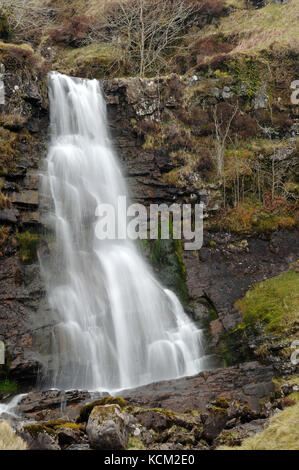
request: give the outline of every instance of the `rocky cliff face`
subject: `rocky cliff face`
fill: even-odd
[[[111,133],[118,150],[133,199],[147,206],[151,203],[203,203],[207,222],[203,249],[198,252],[182,252],[181,247],[160,245],[156,258],[150,245],[146,250],[163,282],[181,294],[190,314],[206,328],[214,348],[225,334],[233,330],[240,322],[240,315],[233,304],[256,282],[275,275],[286,269],[296,258],[298,251],[298,239],[292,219],[288,226],[275,222],[263,232],[259,224],[236,230],[217,226],[217,218],[223,209],[223,182],[213,176],[213,110],[216,105],[234,107],[238,98],[238,110],[241,128],[232,128],[232,135],[244,132],[244,138],[249,139],[247,146],[252,146],[252,139],[262,138],[253,121],[266,110],[269,97],[262,83],[254,91],[242,86],[240,77],[229,79],[213,72],[211,76],[197,75],[182,77],[175,75],[153,79],[113,79],[102,82],[107,102]],[[43,232],[39,210],[38,174],[42,167],[47,145],[48,123],[48,109],[45,73],[39,64],[33,70],[34,55],[18,46],[7,47],[2,50],[2,62],[5,68],[4,81],[7,102],[1,106],[1,132],[4,137],[1,184],[3,202],[0,213],[2,238],[0,266],[1,278],[1,336],[8,348],[7,363],[3,372],[22,382],[35,383],[38,370],[50,349],[51,318],[47,307],[37,261],[38,250],[46,247],[47,237]],[[296,119],[291,108],[283,103],[279,112],[286,116],[281,121],[279,133],[286,139],[279,146],[280,157],[288,171],[296,167]],[[228,362],[235,363],[250,357],[240,344]],[[271,153],[267,147],[263,156],[263,163],[271,162]],[[263,149],[257,140],[257,149],[248,158],[253,158]],[[231,198],[235,188],[232,183],[227,189]],[[272,150],[277,155],[274,142]],[[237,154],[241,149],[233,148]],[[285,124],[288,115],[289,125]]]
[[[259,161],[266,165],[270,163],[272,156],[264,152],[258,139],[262,137],[256,126],[262,112],[268,108],[269,97],[263,83],[248,100],[242,101],[242,92],[237,78],[228,88],[226,80],[206,78],[199,76],[185,77],[173,76],[157,79],[116,79],[103,82],[112,134],[118,149],[134,200],[147,206],[151,203],[204,203],[205,212],[204,247],[198,252],[180,251],[179,256],[184,266],[180,276],[187,289],[187,303],[193,316],[209,333],[211,342],[216,349],[222,338],[237,327],[241,320],[240,314],[233,304],[255,283],[274,276],[288,269],[289,265],[296,260],[299,248],[297,229],[286,230],[286,226],[276,224],[264,211],[253,224],[244,222],[242,227],[234,227],[234,221],[222,226],[216,219],[230,217],[224,210],[223,182],[213,175],[211,137],[213,133],[210,110],[219,105],[228,105],[227,113],[237,100],[240,111],[239,124],[243,128],[246,145],[250,148],[253,142],[259,149]],[[280,150],[275,150],[275,144],[271,151],[282,161],[286,171],[282,178],[285,182],[289,179],[287,167],[293,169],[292,179],[298,171],[296,143],[296,112],[291,106],[284,103],[278,112],[289,116],[291,126],[280,125],[280,131],[284,143]],[[172,279],[173,267],[161,240],[160,258],[153,260],[162,281],[175,290],[179,284]],[[230,354],[224,360],[234,363],[251,357],[247,345],[229,343]],[[248,205],[242,219],[249,218],[251,209]],[[240,134],[240,129],[232,128],[232,137]],[[195,113],[198,107],[206,114],[201,117]],[[171,275],[167,274],[161,271],[166,264]],[[193,161],[199,159],[198,167],[194,166]],[[233,192],[229,183],[226,192]],[[239,150],[235,147],[232,151],[237,154]],[[177,292],[182,293],[181,284]],[[242,165],[247,158],[244,154]],[[192,102],[196,98],[196,105]]]
[[[6,365],[0,371],[4,376],[9,370],[13,377],[23,382],[35,382],[39,364],[34,351],[38,349],[34,343],[33,333],[44,325],[44,321],[38,312],[44,295],[37,260],[37,246],[42,230],[39,217],[39,182],[38,173],[46,151],[48,128],[48,106],[45,74],[42,70],[37,58],[29,47],[2,44],[0,48],[0,59],[2,66],[5,102],[1,104],[0,143],[0,191],[1,198],[0,213],[0,299],[0,339],[4,341],[6,346]]]

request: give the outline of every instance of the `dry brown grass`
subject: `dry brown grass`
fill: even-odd
[[[5,421],[1,421],[0,424],[0,450],[26,450],[27,446],[25,442],[19,437],[15,434],[11,426]]]
[[[285,5],[277,4],[270,4],[265,7],[258,10],[250,10],[240,7],[232,14],[221,19],[219,26],[212,25],[203,29],[199,36],[203,38],[215,34],[220,34],[226,37],[239,35],[239,40],[237,46],[229,53],[232,55],[238,52],[256,52],[267,48],[276,43],[293,47],[296,45],[298,34],[299,8],[299,4],[297,0],[292,0]],[[233,4],[233,1],[228,2]]]
[[[222,446],[217,449],[220,450],[299,450],[299,429],[298,425],[299,419],[299,402],[295,405],[287,408],[278,414],[271,418],[269,425],[265,429],[264,431],[244,440],[241,446],[233,447]]]

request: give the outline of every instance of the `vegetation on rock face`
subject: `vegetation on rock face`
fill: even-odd
[[[15,434],[11,426],[6,422],[1,420],[0,425],[0,450],[26,450],[27,446],[25,442],[18,436]]]
[[[149,259],[153,267],[164,286],[174,290],[182,302],[186,305],[189,299],[186,283],[186,269],[182,259],[182,244],[181,240],[176,240],[172,238],[172,230],[170,226],[170,239],[161,239],[161,235],[157,240],[143,240],[141,247]]]
[[[188,203],[192,193],[199,201],[214,195],[207,203],[210,211],[206,229],[262,236],[278,229],[298,229],[298,142],[296,126],[297,110],[290,102],[290,87],[298,61],[298,44],[295,40],[299,11],[297,0],[281,5],[274,2],[258,10],[248,8],[248,2],[232,0],[179,0],[143,0],[106,1],[84,0],[0,0],[0,50],[0,62],[12,80],[17,70],[22,81],[41,82],[47,71],[53,69],[72,75],[97,79],[140,75],[142,84],[147,81],[143,78],[175,72],[169,79],[157,79],[158,110],[145,116],[130,114],[132,129],[143,144],[143,150],[153,154],[162,150],[169,156],[170,164],[163,173],[162,182],[174,186]],[[258,284],[236,303],[242,314],[242,323],[219,344],[225,365],[252,358],[252,353],[243,345],[238,358],[234,357],[238,340],[255,333],[270,336],[269,344],[261,342],[253,353],[265,361],[272,352],[271,347],[279,347],[282,355],[290,356],[290,342],[298,336],[298,269],[291,269],[281,275]],[[9,107],[0,115],[0,210],[11,209],[9,193],[1,179],[11,187],[17,187],[20,158],[32,151],[31,145],[34,138],[27,128],[32,120],[28,104],[33,98],[17,87],[9,90]],[[83,406],[77,423],[85,423],[94,407],[115,404],[141,419],[154,418],[150,433],[153,440],[174,444],[183,442],[185,446],[194,446],[202,429],[198,411],[182,415],[159,409],[145,409],[129,406],[123,398],[108,397]],[[298,391],[294,391],[281,402],[282,412],[274,416],[264,432],[246,440],[238,449],[298,449]],[[185,304],[188,300],[185,268],[182,260],[181,241],[160,239],[146,243],[144,248],[163,283],[176,291]],[[0,225],[0,257],[4,256],[9,239],[16,236],[22,261],[27,264],[36,261],[40,235],[23,228],[21,233],[10,226]],[[57,420],[26,428],[33,437],[46,431],[54,436],[60,430],[84,431],[85,425]],[[14,435],[7,423],[0,423],[0,449],[27,448],[22,440]],[[0,394],[17,393],[17,384],[8,380],[8,364],[0,369]],[[146,444],[137,436],[131,435],[127,449],[144,449]],[[226,413],[227,403],[221,400],[211,408],[211,414],[221,415]],[[226,437],[232,444],[241,437],[228,431]],[[162,433],[156,429],[162,420],[164,428]],[[45,82],[41,85],[46,95]],[[284,340],[287,346],[277,344]]]
[[[18,389],[18,385],[14,382],[11,381],[7,379],[3,380],[0,380],[0,393],[4,393],[13,394],[17,393]]]
[[[37,247],[40,240],[40,234],[33,233],[28,230],[25,232],[18,232],[16,235],[19,244],[19,248],[21,260],[25,263],[31,263],[37,260]]]
[[[6,243],[9,237],[11,231],[9,227],[4,226],[0,226],[0,257],[2,257],[6,246]]]
[[[247,292],[246,296],[235,304],[240,308],[242,314],[242,318],[241,328],[253,327],[257,324],[261,323],[265,325],[268,332],[280,332],[290,330],[293,325],[298,324],[299,316],[299,300],[298,293],[299,273],[292,270],[290,270],[276,277],[267,280],[255,285],[253,289]]]
[[[244,440],[241,446],[237,447],[232,447],[220,446],[217,450],[299,450],[299,431],[298,427],[299,415],[299,403],[294,406],[291,406],[273,416],[264,431]]]

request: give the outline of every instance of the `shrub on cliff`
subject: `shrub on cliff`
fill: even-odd
[[[39,40],[42,32],[51,22],[52,11],[47,5],[43,4],[46,2],[41,2],[34,0],[0,0],[0,5],[3,15],[5,15],[7,24],[7,29],[19,40]]]
[[[106,41],[117,40],[121,45],[124,56],[132,68],[136,68],[136,73],[142,77],[153,71],[167,71],[167,62],[171,56],[175,56],[177,52],[187,48],[184,42],[193,26],[202,26],[202,20],[220,15],[224,10],[223,2],[216,0],[199,1],[191,0],[130,0],[126,2],[116,0],[109,3],[103,14],[104,20],[100,31]]]
[[[11,427],[7,422],[1,420],[0,425],[0,450],[26,450],[27,447],[26,444],[21,438],[16,435]]]
[[[55,42],[63,44],[67,46],[76,47],[80,47],[88,44],[92,42],[93,36],[93,19],[84,14],[79,15],[72,15],[69,19],[65,20],[61,27],[50,29],[50,35],[51,39]]]
[[[9,37],[10,29],[9,31],[9,26],[6,14],[3,12],[1,8],[0,9],[0,38],[2,39],[6,39]]]

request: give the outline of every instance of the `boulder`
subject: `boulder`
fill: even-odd
[[[121,409],[118,405],[113,404],[113,405],[98,406],[94,407],[89,417],[86,429],[90,445],[92,448],[100,450],[123,450],[127,447],[129,435],[127,426],[128,422],[128,416]]]
[[[32,424],[25,426],[20,430],[19,429],[18,434],[27,444],[28,450],[60,450],[60,447],[58,443],[58,437],[55,432],[55,431],[42,424]]]
[[[213,406],[210,413],[206,419],[205,419],[203,431],[203,438],[208,442],[212,442],[220,433],[224,428],[228,419],[228,414],[227,409],[215,406]]]

